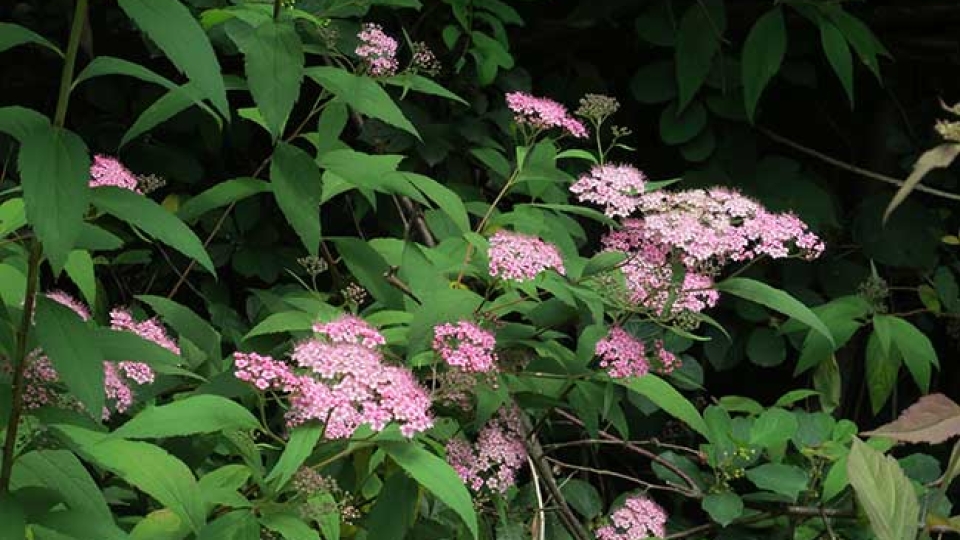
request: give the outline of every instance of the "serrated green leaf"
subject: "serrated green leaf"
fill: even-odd
[[[138,295],[137,299],[146,303],[169,325],[180,335],[187,338],[197,346],[215,362],[219,362],[221,358],[221,336],[205,318],[201,317],[189,308],[164,297],[149,295]]]
[[[19,456],[14,465],[10,484],[12,490],[29,487],[40,487],[49,489],[57,493],[64,504],[71,510],[82,512],[92,518],[100,520],[112,520],[112,515],[101,491],[87,470],[72,452],[65,450],[34,450]]]
[[[641,377],[623,378],[612,379],[612,381],[646,397],[667,413],[684,422],[690,427],[705,437],[709,437],[709,431],[706,424],[700,414],[690,401],[681,394],[668,383],[653,374],[648,374]]]
[[[322,194],[319,168],[306,152],[294,146],[281,142],[276,146],[270,169],[270,176],[275,198],[280,208],[290,225],[298,235],[308,252],[315,257],[318,253],[321,235],[321,226],[319,212]]]
[[[281,490],[313,451],[323,431],[323,426],[316,424],[304,424],[294,428],[278,461],[265,480],[272,485],[275,491]]]
[[[38,341],[66,386],[80,401],[91,415],[100,416],[104,406],[104,376],[102,354],[96,342],[95,335],[89,326],[71,309],[45,297],[41,296],[37,298],[35,331]]]
[[[757,303],[792,317],[812,328],[829,340],[833,346],[834,340],[829,330],[819,318],[806,306],[785,292],[758,281],[746,278],[729,278],[717,284],[716,288],[720,291]]]
[[[896,460],[875,450],[858,439],[854,439],[847,462],[847,475],[859,502],[868,516],[874,533],[879,540],[914,540],[917,536],[920,514],[919,504],[912,484],[903,472]]]
[[[216,432],[228,429],[258,429],[259,423],[253,415],[238,403],[217,395],[194,395],[165,405],[148,407],[114,431],[115,436],[131,439],[143,439],[186,436],[195,434]]]
[[[67,274],[78,288],[90,306],[96,305],[96,284],[94,264],[93,260],[88,251],[82,250],[72,250],[68,256],[64,268]]]
[[[50,122],[47,117],[31,109],[18,106],[8,106],[6,107],[0,107],[0,132],[5,133],[9,135],[21,143],[31,132],[41,130],[50,126]]]
[[[410,133],[419,138],[419,134],[416,129],[405,116],[389,95],[374,80],[367,77],[358,76],[339,68],[323,66],[305,69],[306,75],[328,90],[359,113],[369,117],[376,118]]]
[[[246,177],[239,177],[221,182],[189,199],[178,210],[178,216],[187,223],[193,222],[209,211],[244,199],[257,194],[271,191],[271,184],[258,179]]]
[[[806,471],[796,466],[783,464],[767,463],[751,469],[746,472],[746,477],[759,488],[787,496],[796,501],[800,493],[808,488],[808,477]]]
[[[789,441],[798,428],[798,422],[793,414],[783,409],[777,408],[770,408],[760,414],[751,428],[750,435],[750,444],[769,448]]]

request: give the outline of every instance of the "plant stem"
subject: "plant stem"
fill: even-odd
[[[37,295],[39,270],[42,258],[42,246],[36,238],[30,241],[25,297],[20,326],[17,332],[17,340],[14,363],[12,404],[3,446],[2,461],[0,465],[0,493],[6,493],[9,489],[19,424],[23,410],[23,402],[29,333],[32,326]],[[76,0],[75,8],[59,88],[54,118],[54,125],[61,128],[64,126],[72,81],[81,35],[83,31],[88,9],[88,0]]]

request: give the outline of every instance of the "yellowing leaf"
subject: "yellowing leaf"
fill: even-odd
[[[884,213],[883,219],[885,223],[890,215],[907,197],[919,183],[926,174],[935,169],[948,167],[960,153],[960,144],[952,143],[946,143],[929,150],[920,156],[914,166],[912,172],[894,196]]]
[[[960,434],[960,406],[944,395],[938,393],[921,397],[918,401],[903,412],[897,420],[862,434],[873,436],[882,436],[900,441],[916,443],[922,442],[937,444]]]

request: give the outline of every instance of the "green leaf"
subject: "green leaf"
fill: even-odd
[[[852,107],[854,101],[854,86],[852,56],[846,39],[841,31],[830,21],[821,18],[819,22],[821,37],[821,44],[828,61],[840,80]]]
[[[170,90],[141,112],[134,123],[124,134],[120,143],[121,147],[125,146],[131,141],[180,113],[197,103],[196,95],[197,95],[196,87],[192,82]],[[214,115],[215,118],[220,119]]]
[[[924,393],[928,393],[933,366],[939,366],[936,352],[929,338],[913,325],[902,318],[888,315],[876,315],[873,320],[874,329],[877,334],[881,344],[887,343],[896,348],[919,388]]]
[[[602,501],[599,493],[593,485],[583,480],[573,478],[563,483],[560,487],[561,493],[566,501],[582,516],[586,519],[590,520],[600,515],[602,511]]]
[[[821,320],[806,306],[785,292],[758,281],[746,278],[729,278],[716,285],[717,290],[757,303],[794,318],[812,328],[829,340],[832,346],[834,343],[833,336]]]
[[[84,405],[90,414],[98,418],[104,408],[104,376],[102,355],[96,342],[95,335],[87,324],[73,311],[57,302],[41,296],[37,298],[35,331],[39,343],[68,388]]]
[[[0,492],[0,540],[22,540],[26,538],[26,517],[23,509],[19,501],[9,492],[5,491]],[[0,26],[0,37],[4,30]]]
[[[5,133],[22,143],[32,132],[50,128],[50,123],[47,117],[31,109],[18,106],[9,106],[7,107],[0,107],[0,133]]]
[[[145,363],[158,372],[185,376],[202,380],[203,378],[189,371],[179,368],[182,360],[179,356],[159,345],[136,334],[127,331],[115,330],[108,328],[97,328],[94,333],[97,344],[105,360],[117,362],[132,360]]]
[[[275,140],[280,137],[293,107],[299,96],[305,61],[302,43],[292,23],[288,22],[275,22],[271,20],[259,26],[252,32],[246,33],[242,39],[235,39],[245,58],[245,70],[250,91],[265,122]]]
[[[479,538],[478,522],[470,494],[457,474],[446,461],[436,456],[417,444],[407,442],[405,443],[387,443],[382,446],[391,458],[420,484],[458,514],[467,526],[475,540]]]
[[[316,424],[304,424],[294,428],[278,461],[265,480],[273,485],[275,491],[281,490],[310,455],[319,440],[323,430],[323,426]]]
[[[39,487],[49,489],[57,493],[62,501],[69,509],[81,512],[92,518],[99,520],[112,520],[112,515],[101,491],[86,469],[73,453],[66,450],[35,450],[22,455],[17,458],[12,472],[11,485],[12,490],[29,487]]]
[[[159,447],[152,444],[124,440],[70,425],[58,424],[50,428],[62,435],[78,452],[81,456],[110,471],[171,509],[187,522],[192,530],[197,531],[203,526],[205,513],[200,492],[193,474],[185,464]]]
[[[0,53],[17,46],[25,44],[34,44],[42,46],[54,52],[63,57],[63,52],[54,44],[40,35],[22,26],[16,24],[0,22]]]
[[[90,160],[86,146],[80,137],[67,130],[47,125],[42,129],[31,130],[21,142],[18,159],[27,219],[39,240],[56,273],[62,269],[77,240],[90,197],[89,180]]]
[[[722,36],[726,27],[726,22],[723,3],[718,0],[706,0],[702,2],[695,2],[687,8],[680,22],[675,53],[676,75],[678,83],[678,110],[682,112],[691,101],[706,80],[712,68],[714,57],[720,50]]]
[[[323,66],[305,69],[306,75],[328,90],[359,113],[377,119],[406,131],[419,138],[419,134],[388,94],[374,80],[367,77],[358,76],[339,68]]]
[[[95,538],[99,540],[129,540],[128,534],[114,523],[112,518],[102,519],[96,519],[81,511],[71,510],[56,510],[47,513],[36,519],[36,525],[76,539]]]
[[[419,487],[416,482],[406,474],[399,472],[388,477],[380,491],[365,521],[365,526],[370,538],[375,538],[379,540],[403,540],[407,535],[408,531],[416,516]]]
[[[770,81],[779,70],[787,49],[787,31],[781,7],[776,7],[762,16],[753,26],[744,43],[741,63],[745,105],[748,117],[752,123],[760,96]]]
[[[630,88],[633,96],[639,103],[652,104],[665,103],[676,97],[678,93],[676,75],[676,69],[673,62],[665,60],[648,64],[640,67],[631,79]]]
[[[390,307],[398,307],[403,305],[401,292],[389,285],[384,277],[389,270],[389,265],[383,257],[366,242],[358,238],[350,237],[332,238],[349,271],[370,294],[377,300]]]
[[[316,164],[305,151],[281,141],[275,149],[270,169],[271,183],[277,203],[290,225],[298,235],[309,253],[314,256],[318,254],[321,235],[321,226],[319,212],[322,193],[320,182],[320,172]]]
[[[149,513],[131,529],[129,540],[182,540],[190,533],[190,529],[178,515],[169,509],[165,508]]]
[[[471,231],[469,218],[461,197],[442,184],[429,177],[413,173],[401,172],[404,177],[442,210],[453,222],[462,233]]]
[[[849,13],[840,6],[836,6],[836,9],[827,10],[827,15],[836,26],[857,53],[861,61],[873,74],[878,82],[882,81],[878,59],[880,55],[891,57],[890,53],[877,38],[870,28],[859,19]]]
[[[796,417],[792,413],[780,408],[772,408],[764,411],[756,420],[751,428],[750,435],[750,444],[768,448],[779,445],[790,440],[799,427]]]
[[[220,334],[203,318],[190,309],[178,303],[164,297],[149,295],[140,295],[135,298],[148,304],[168,324],[180,335],[187,338],[206,353],[211,360],[218,361],[222,358],[220,342],[221,338]]]
[[[742,515],[744,507],[742,499],[734,493],[730,492],[724,492],[710,494],[704,497],[701,503],[703,510],[707,512],[713,521],[725,527]]]
[[[250,509],[242,509],[230,512],[207,524],[197,535],[197,540],[261,540],[260,525]]]
[[[215,267],[202,243],[188,227],[174,215],[150,199],[131,191],[111,186],[105,186],[92,189],[92,203],[99,209],[139,229],[197,262],[211,273],[215,275]]]
[[[881,409],[891,394],[896,383],[902,360],[898,350],[883,346],[879,335],[875,330],[868,339],[866,350],[866,361],[865,365],[866,381],[872,409],[875,415]]]
[[[220,67],[213,49],[202,28],[189,11],[179,0],[119,0],[120,7],[155,44],[161,49],[174,65],[189,77],[224,117],[230,117],[230,111]]]
[[[278,533],[286,540],[320,540],[320,535],[302,520],[298,517],[292,514],[286,513],[268,513],[260,516],[260,521],[261,525],[268,529]]]
[[[780,407],[787,407],[799,401],[820,394],[816,391],[807,389],[796,389],[788,392],[782,396],[776,401],[775,406]]]
[[[84,250],[73,250],[68,256],[64,268],[67,274],[76,285],[83,295],[88,304],[92,306],[96,305],[96,283],[94,265],[93,260],[88,252]]]
[[[750,334],[746,347],[747,356],[754,365],[769,367],[781,365],[786,358],[786,348],[783,337],[778,335],[776,331],[768,327],[760,327],[753,330]]]
[[[467,105],[467,101],[428,78],[408,72],[397,75],[380,79],[384,83],[402,87],[405,93],[408,89],[417,92],[441,97]]]
[[[115,436],[132,439],[179,437],[201,433],[211,433],[229,429],[259,429],[259,423],[255,417],[241,405],[226,398],[215,395],[194,395],[166,405],[148,407],[114,431]]]
[[[879,540],[914,540],[917,536],[920,514],[919,504],[913,486],[893,457],[886,456],[855,438],[847,462],[847,474],[859,502],[868,516],[874,533]]]
[[[257,194],[271,191],[271,185],[259,179],[247,177],[240,177],[221,182],[186,201],[178,210],[178,215],[184,222],[192,223],[211,210],[231,204]]]
[[[677,103],[672,103],[662,111],[659,124],[661,138],[666,144],[675,145],[685,143],[695,138],[703,129],[706,125],[707,118],[706,111],[702,104],[698,101],[678,112]]]
[[[299,311],[285,311],[271,314],[248,332],[243,338],[245,340],[262,335],[301,331],[305,331],[310,329],[316,321],[314,317],[306,313]]]
[[[759,488],[787,496],[796,501],[800,493],[806,489],[808,484],[807,472],[797,466],[781,464],[767,463],[746,471],[746,477]]]
[[[706,424],[700,414],[690,401],[681,394],[668,383],[653,374],[648,374],[638,378],[620,378],[612,379],[612,382],[625,387],[646,397],[667,413],[684,422],[690,427],[705,437],[709,437],[709,431]]]

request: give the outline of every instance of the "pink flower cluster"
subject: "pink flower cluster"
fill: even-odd
[[[433,423],[429,410],[431,405],[429,396],[408,369],[384,364],[379,347],[386,341],[378,331],[361,319],[348,315],[331,322],[314,325],[317,337],[298,343],[291,355],[294,367],[268,356],[238,352],[234,354],[236,377],[263,391],[273,390],[287,393],[290,405],[287,415],[288,425],[295,426],[313,420],[324,423],[326,437],[333,439],[350,437],[361,425],[366,424],[376,431],[382,430],[388,423],[396,422],[405,436],[410,437],[431,427]]]
[[[570,187],[570,191],[577,195],[579,201],[592,203],[602,206],[606,215],[610,217],[627,217],[639,207],[641,202],[641,197],[644,193],[646,178],[642,172],[630,165],[596,165],[587,173],[582,176]]]
[[[666,527],[667,516],[665,510],[652,500],[643,496],[635,496],[627,499],[623,505],[610,516],[611,523],[596,529],[596,539],[601,540],[642,540],[653,537],[660,538],[666,535]]]
[[[103,186],[112,186],[140,193],[138,178],[121,163],[116,158],[100,155],[95,155],[90,170],[90,177],[89,186],[92,188]]]
[[[523,92],[512,92],[505,95],[508,108],[514,113],[514,120],[518,125],[531,127],[537,130],[556,128],[562,129],[576,138],[585,138],[588,134],[587,130],[583,123],[571,116],[566,107],[556,101],[546,98],[539,98]]]
[[[372,23],[365,23],[357,36],[360,42],[354,53],[364,62],[369,73],[374,76],[390,76],[396,73],[398,66],[396,56],[398,45],[397,41],[385,33],[380,25]]]
[[[491,276],[517,282],[521,282],[533,279],[542,272],[552,268],[563,276],[565,272],[563,261],[558,249],[552,244],[546,242],[534,236],[500,230],[489,239],[490,246],[488,254],[489,260],[489,272]]]
[[[668,374],[680,366],[680,360],[671,352],[665,349],[661,340],[654,341],[652,351],[641,341],[620,327],[616,326],[611,328],[607,335],[598,341],[595,348],[595,353],[600,359],[600,367],[606,369],[612,378],[642,377],[652,369],[660,374]]]
[[[447,323],[434,327],[433,348],[442,359],[450,366],[471,372],[487,372],[495,368],[496,356],[495,350],[496,342],[494,334],[469,321],[460,321],[455,324]]]
[[[503,493],[516,483],[516,475],[527,459],[527,455],[523,440],[519,411],[515,408],[503,408],[480,430],[475,446],[460,438],[451,439],[447,445],[447,460],[461,478],[475,493]]]
[[[130,360],[117,362],[103,361],[105,394],[109,407],[104,407],[101,416],[105,420],[111,416],[111,408],[120,413],[126,412],[133,403],[135,396],[130,384],[142,385],[152,383],[156,377],[153,369],[145,363]],[[55,386],[59,381],[59,375],[49,359],[41,350],[37,349],[28,356],[25,372],[25,403],[28,408],[35,408],[55,402],[60,398]],[[180,354],[179,348],[168,335],[160,323],[152,319],[138,323],[127,310],[117,308],[110,312],[112,329],[132,332],[165,348],[176,354]],[[51,291],[47,297],[69,308],[85,321],[90,320],[90,311],[85,305],[68,294],[61,291]]]

